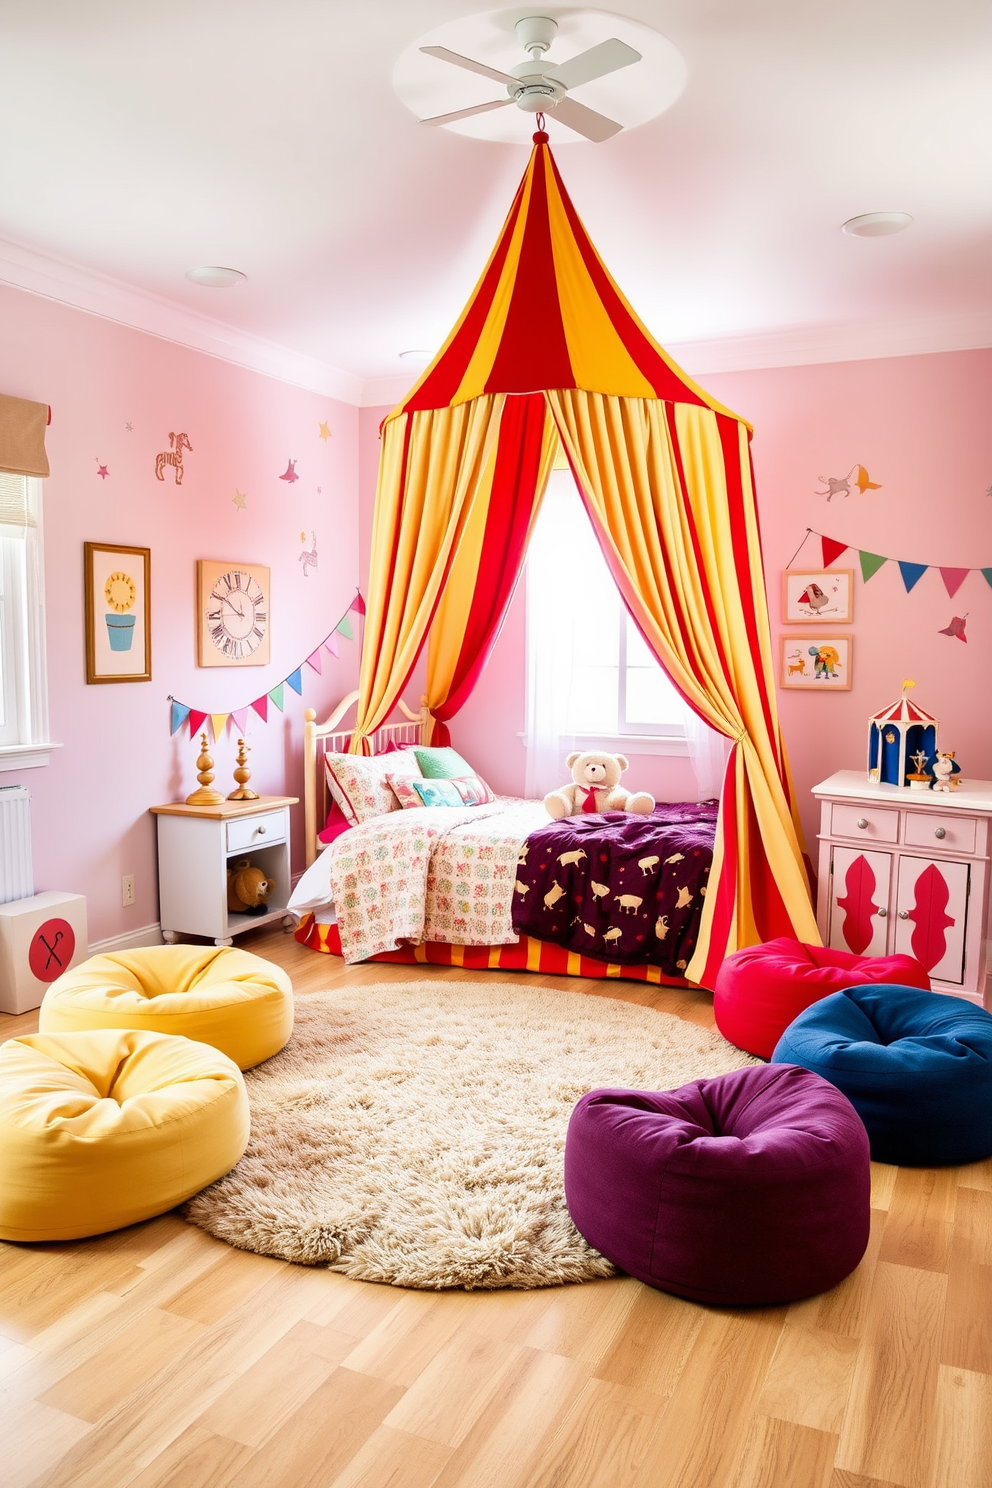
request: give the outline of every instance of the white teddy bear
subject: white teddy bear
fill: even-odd
[[[630,793],[619,785],[620,776],[630,764],[624,755],[593,751],[577,752],[568,754],[566,765],[572,772],[572,783],[550,793],[544,799],[544,805],[552,818],[559,819],[572,815],[620,810],[640,814],[650,814],[654,809],[655,799],[646,792]]]

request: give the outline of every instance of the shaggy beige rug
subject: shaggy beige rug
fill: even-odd
[[[295,1034],[284,1051],[246,1075],[253,1124],[250,1146],[234,1170],[188,1204],[185,1213],[192,1222],[237,1247],[309,1265],[323,1265],[357,1279],[417,1288],[534,1288],[613,1275],[615,1268],[584,1242],[568,1217],[563,1190],[563,1150],[570,1111],[582,1093],[597,1087],[664,1089],[757,1063],[714,1033],[660,1012],[607,998],[500,984],[440,980],[371,985],[304,996],[297,1002]]]

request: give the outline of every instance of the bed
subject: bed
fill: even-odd
[[[340,726],[357,697],[351,693],[322,725],[307,709],[304,752],[307,867],[288,906],[299,921],[296,939],[314,950],[343,956],[348,963],[371,960],[541,972],[588,977],[620,977],[679,986],[696,941],[712,858],[717,802],[661,803],[650,817],[616,812],[551,821],[541,802],[498,796],[466,806],[416,806],[402,810],[391,789],[379,789],[378,780],[399,760],[403,771],[417,769],[412,750],[426,747],[432,723],[425,706],[418,713],[399,703],[400,718],[379,728],[372,739],[372,760],[357,756],[343,766],[351,731]],[[335,807],[328,788],[327,761],[339,786],[342,770],[372,781],[355,824],[331,826]]]

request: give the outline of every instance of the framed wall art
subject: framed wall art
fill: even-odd
[[[852,637],[848,635],[826,635],[812,630],[803,634],[784,634],[781,638],[781,664],[780,683],[783,688],[795,688],[820,692],[847,690],[851,689],[852,649]]]
[[[793,570],[783,572],[783,622],[789,624],[810,622],[831,625],[853,623],[853,569]]]
[[[84,542],[84,581],[86,678],[87,684],[150,681],[151,677],[151,614],[150,549],[112,544]]]
[[[270,568],[261,564],[218,560],[199,560],[197,566],[197,660],[200,667],[267,665],[270,659]]]

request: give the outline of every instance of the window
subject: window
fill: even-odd
[[[49,754],[42,556],[41,541],[41,479],[0,472],[0,770],[47,763]]]
[[[624,606],[569,471],[554,471],[533,533],[527,559],[528,665],[530,676],[548,674],[542,686],[554,696],[557,733],[604,743],[625,738],[682,740],[685,736],[685,706],[662,668],[655,660]]]

